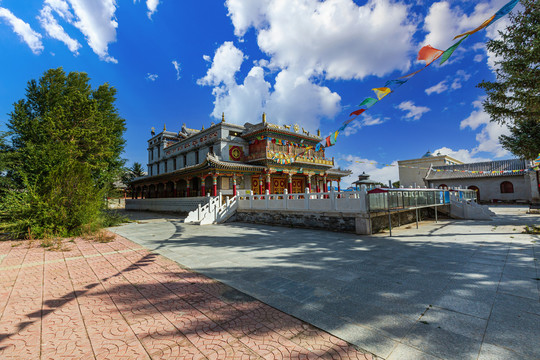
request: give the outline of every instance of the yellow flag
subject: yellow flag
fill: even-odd
[[[382,88],[377,88],[371,89],[376,93],[378,100],[380,100],[390,93],[391,91],[391,89],[387,87],[380,87]]]

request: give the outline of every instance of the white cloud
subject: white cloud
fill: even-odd
[[[458,70],[454,78],[447,76],[446,79],[431,87],[426,89],[425,91],[429,96],[433,93],[441,94],[449,89],[447,82],[451,80],[450,89],[452,90],[456,90],[462,87],[462,82],[470,79],[471,75],[462,70]]]
[[[370,126],[377,125],[384,123],[386,119],[382,119],[379,117],[373,117],[367,114],[362,116],[360,120],[357,119],[353,121],[347,126],[343,132],[343,136],[347,136],[355,134],[362,128],[366,126]]]
[[[146,79],[152,81],[153,83],[156,79],[157,81],[158,76],[159,75],[155,74],[147,73]]]
[[[34,54],[39,54],[43,51],[44,47],[41,40],[42,35],[34,31],[29,24],[18,18],[9,10],[0,6],[0,19],[4,19],[11,26],[13,30],[29,47]]]
[[[81,44],[76,40],[70,37],[66,32],[62,26],[56,20],[53,15],[53,9],[50,5],[45,5],[41,10],[38,19],[41,25],[46,31],[49,36],[62,42],[68,47],[70,51],[77,55],[78,55],[78,49],[81,48]],[[68,5],[66,2],[60,1],[56,1],[55,5],[56,5],[55,9],[59,9],[61,16],[68,18],[67,14],[71,14],[67,8],[63,9],[62,4]]]
[[[323,2],[316,0],[300,0],[292,2],[288,0],[270,0],[260,1],[228,0],[226,4],[237,35],[241,36],[252,25],[257,32],[259,48],[271,57],[272,65],[281,69],[290,69],[296,73],[305,75],[322,74],[329,79],[360,79],[369,75],[383,76],[394,70],[407,71],[410,66],[409,56],[414,46],[412,37],[417,27],[409,20],[407,5],[386,0],[371,0],[363,6],[358,6],[351,0],[328,0]]]
[[[476,152],[469,150],[465,149],[453,150],[447,147],[443,147],[435,150],[432,154],[436,154],[440,153],[442,155],[447,155],[457,160],[459,160],[465,163],[482,162],[486,161],[490,161],[493,159],[489,158],[476,156]]]
[[[178,81],[181,77],[180,73],[181,69],[181,64],[175,60],[173,60],[172,63],[173,67],[174,66],[176,73],[176,78]]]
[[[432,4],[426,17],[424,23],[424,30],[428,33],[424,41],[425,44],[430,44],[436,48],[445,49],[457,41],[452,39],[455,35],[463,33],[467,31],[472,30],[481,24],[490,17],[502,6],[508,1],[506,0],[492,0],[478,3],[474,6],[474,10],[468,14],[464,13],[462,9],[458,6],[451,7],[449,1],[440,1]]]
[[[73,19],[73,15],[71,11],[70,12],[69,4],[64,0],[45,0],[44,5],[49,7],[52,9],[65,20],[67,21],[71,21]]]
[[[215,98],[212,116],[219,118],[222,112],[225,112],[227,120],[236,123],[257,122],[262,112],[266,112],[270,121],[278,124],[289,123],[293,121],[305,126],[313,131],[318,127],[320,119],[324,117],[333,117],[339,110],[340,97],[325,87],[312,83],[309,77],[286,69],[281,70],[275,78],[273,89],[270,83],[266,81],[264,68],[257,66],[253,66],[242,83],[238,84],[235,77],[245,58],[244,54],[230,42],[225,42],[216,52],[212,63],[206,75],[197,81],[198,85],[214,86],[213,93]]]
[[[115,17],[116,7],[116,0],[68,0],[74,11],[76,19],[73,23],[84,35],[90,47],[98,55],[100,59],[108,62],[117,63],[116,59],[108,54],[108,44],[116,41],[116,28],[119,27]]]
[[[404,101],[397,106],[397,108],[403,111],[407,112],[404,116],[405,119],[409,120],[413,120],[415,121],[420,119],[423,115],[425,113],[431,110],[430,108],[422,106],[417,106],[411,101]]]
[[[364,172],[370,176],[370,180],[377,181],[387,185],[389,180],[394,182],[399,180],[399,169],[397,165],[397,160],[395,160],[390,164],[387,164],[393,166],[385,166],[385,164],[380,164],[372,160],[352,155],[345,155],[338,158],[337,162],[340,167],[348,169],[352,171],[351,175],[342,179],[342,183],[341,188],[344,189],[350,186],[353,182],[358,180],[358,176]]]
[[[481,128],[481,130],[476,136],[476,140],[478,141],[478,145],[472,150],[472,154],[475,154],[479,152],[486,152],[491,153],[497,158],[505,156],[509,154],[508,150],[503,149],[499,141],[499,136],[511,134],[508,127],[504,125],[500,125],[495,122],[491,122],[488,114],[483,109],[482,102],[484,97],[481,97],[472,103],[476,109],[469,115],[469,117],[460,122],[460,129],[465,129],[468,127],[473,131]]]
[[[158,0],[147,0],[146,3],[148,9],[148,13],[147,14],[149,18],[150,20],[152,16],[156,11],[160,1]]]
[[[435,93],[439,94],[447,90],[448,88],[447,83],[446,85],[446,80],[444,80],[435,85],[426,89],[425,90],[426,94],[429,95],[430,95],[435,92]]]
[[[265,19],[264,13],[272,0],[227,0],[225,5],[228,9],[228,14],[231,19],[235,29],[235,35],[241,38],[251,26],[257,28],[263,24]]]
[[[476,54],[473,60],[476,62],[482,62],[484,58],[485,57],[481,54],[477,54],[477,56]]]
[[[235,75],[239,70],[244,60],[244,55],[242,51],[235,47],[232,42],[224,42],[217,50],[214,56],[212,64],[205,77],[202,78],[196,81],[200,85],[220,86],[222,83],[230,86],[236,84]],[[209,61],[210,57],[205,54],[205,60]]]

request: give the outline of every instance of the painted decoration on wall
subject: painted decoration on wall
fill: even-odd
[[[243,156],[243,151],[241,146],[237,146],[229,145],[229,159],[233,161],[241,161]]]

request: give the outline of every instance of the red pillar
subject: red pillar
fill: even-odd
[[[217,196],[217,175],[213,175],[213,183],[212,196]]]
[[[190,197],[190,180],[192,179],[187,179],[186,192],[186,197]]]
[[[337,181],[338,187],[338,192],[342,191],[340,189],[340,180]]]
[[[263,193],[263,189],[262,176],[260,176],[259,179],[259,194],[262,195]]]
[[[290,195],[292,192],[292,178],[290,175],[288,178],[288,191]]]
[[[206,196],[205,182],[205,178],[201,177],[201,196]]]
[[[323,192],[327,192],[328,190],[327,184],[327,180],[325,179],[324,178],[323,187]]]
[[[233,175],[233,196],[236,196],[237,192],[236,176]]]
[[[266,188],[265,190],[271,191],[270,178],[271,180],[270,174],[267,174],[266,177]]]

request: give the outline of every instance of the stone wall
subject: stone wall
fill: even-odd
[[[382,213],[374,214],[370,221],[366,214],[357,214],[334,212],[309,213],[297,211],[275,211],[257,210],[239,209],[228,222],[236,221],[241,222],[294,227],[318,229],[343,232],[354,232],[361,234],[377,233],[384,229],[388,229],[389,225],[387,213]],[[395,227],[406,224],[415,223],[415,210],[410,210],[392,214],[392,226]],[[418,210],[419,214],[419,221],[435,218],[434,208],[423,208]],[[443,212],[439,211],[438,218],[448,218]]]
[[[355,232],[355,222],[356,218],[354,214],[334,213],[327,212],[311,213],[292,211],[277,211],[255,210],[239,210],[228,222],[234,221],[283,226],[320,229],[343,232]]]
[[[198,204],[204,205],[208,203],[209,199],[208,197],[190,197],[186,198],[162,198],[140,199],[126,199],[125,208],[126,210],[137,211],[151,211],[164,212],[187,213],[198,208]]]

